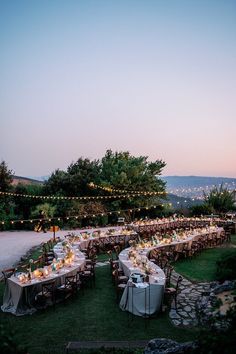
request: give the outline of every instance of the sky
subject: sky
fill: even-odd
[[[101,158],[109,148],[115,151],[128,151],[135,156],[148,156],[150,161],[161,159],[167,164],[163,171],[163,175],[192,175],[236,177],[236,0],[68,0],[0,0],[0,160],[4,160],[16,175],[31,177],[49,175],[57,168],[65,170],[71,162],[75,162],[80,156],[94,159]]]

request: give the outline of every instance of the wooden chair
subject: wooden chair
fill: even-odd
[[[14,273],[16,269],[17,268],[9,268],[7,269],[3,269],[2,272],[4,280],[5,285],[6,283],[8,278],[10,278]]]
[[[126,284],[129,278],[126,276],[120,273],[119,269],[118,268],[113,271],[114,282],[116,285],[119,284],[124,283]]]
[[[112,250],[108,250],[110,251],[107,251],[108,257],[109,255],[109,259],[111,274],[115,269],[116,267],[117,269],[117,264],[119,267],[119,260],[114,260]]]
[[[50,305],[52,305],[54,308],[55,306],[56,299],[55,294],[55,280],[53,280],[42,284],[42,289],[35,297],[35,306],[38,308],[43,309]]]
[[[117,261],[119,259],[119,255],[121,251],[121,250],[120,246],[116,245],[115,247],[114,245],[114,249],[113,247],[116,257]]]
[[[94,287],[95,283],[95,264],[93,261],[91,264],[85,265],[85,266],[84,270],[80,271],[79,274],[82,285],[84,288],[88,283],[91,287],[93,285]]]
[[[169,306],[171,306],[172,301],[174,298],[175,307],[177,310],[177,297],[179,290],[179,286],[182,280],[183,280],[182,276],[179,276],[177,280],[176,285],[175,287],[169,287],[165,288],[164,296],[166,299]]]
[[[173,268],[169,263],[163,270],[165,274],[166,278],[166,287],[170,287],[170,282],[173,269]]]
[[[228,230],[226,230],[225,233],[226,242],[231,243],[231,232]]]
[[[78,289],[79,284],[78,281],[78,276],[76,273],[75,275],[67,276],[65,277],[65,281],[63,285],[59,286],[56,290],[56,292],[60,299],[61,297],[65,303],[66,298],[68,298],[75,295]]]
[[[128,277],[124,276],[119,276],[118,270],[116,269],[113,273],[115,286],[116,292],[116,302],[118,303],[121,296],[125,288],[128,281]]]

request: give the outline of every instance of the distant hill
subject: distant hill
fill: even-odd
[[[17,186],[15,185],[21,184],[28,185],[33,184],[42,185],[43,183],[44,182],[35,179],[24,177],[12,175],[14,176],[12,176],[13,180],[12,185]]]
[[[164,177],[160,177],[167,182],[167,187],[169,188],[173,188],[194,187],[200,187],[212,185],[211,186],[219,185],[222,183],[227,185],[228,184],[236,183],[236,178],[216,177],[193,176],[192,176],[168,176]]]
[[[184,197],[178,196],[174,194],[169,193],[167,196],[167,202],[172,204],[172,207],[177,209],[181,209],[190,207],[201,204],[203,202],[202,200],[188,197]]]
[[[48,176],[42,176],[38,177],[40,176],[34,177],[36,176],[32,176],[26,177],[34,180],[37,180],[43,182],[48,180],[50,176],[51,175],[46,175]]]
[[[167,192],[175,194],[183,197],[198,198],[202,197],[203,191],[208,192],[215,186],[219,186],[222,184],[230,190],[236,189],[236,178],[216,177],[192,176],[165,176],[167,177],[160,177],[166,182]]]

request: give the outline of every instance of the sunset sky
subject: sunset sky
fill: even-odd
[[[118,0],[33,0],[0,0],[0,160],[4,160],[17,176],[40,176],[47,175],[57,168],[63,169],[80,157],[101,158],[107,149],[129,151],[134,155],[146,155],[150,160],[163,159],[167,164],[163,175],[194,175],[236,177],[236,0]]]

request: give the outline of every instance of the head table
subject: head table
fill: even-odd
[[[120,303],[120,307],[123,311],[127,311],[139,316],[147,317],[156,313],[161,309],[165,287],[166,279],[164,271],[154,263],[148,260],[148,255],[152,250],[168,246],[176,246],[187,243],[191,248],[192,241],[196,240],[207,235],[215,233],[219,236],[224,230],[222,227],[211,226],[200,229],[193,230],[186,232],[180,237],[176,234],[174,235],[175,240],[171,242],[165,239],[160,241],[153,239],[152,244],[148,246],[144,244],[140,245],[123,250],[119,255],[120,268],[123,270],[125,275],[129,277],[129,280],[122,295]],[[131,277],[132,273],[148,274],[148,280],[141,283],[133,283]]]

